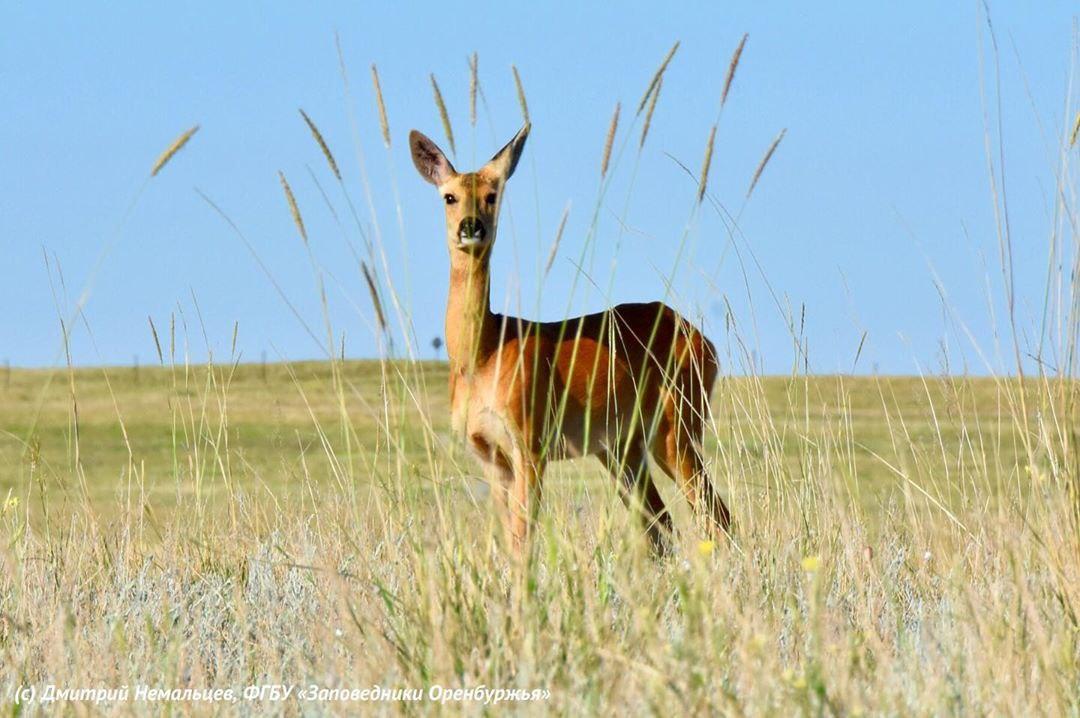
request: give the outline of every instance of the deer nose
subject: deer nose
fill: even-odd
[[[459,242],[464,245],[477,244],[483,242],[486,232],[483,224],[477,217],[466,217],[460,221],[458,232]]]

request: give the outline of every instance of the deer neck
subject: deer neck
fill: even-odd
[[[447,353],[452,370],[471,375],[494,349],[497,342],[496,320],[490,309],[490,274],[488,253],[478,257],[462,252],[453,252],[451,259],[451,273],[445,325]]]

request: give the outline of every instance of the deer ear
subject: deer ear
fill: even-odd
[[[427,181],[437,186],[441,185],[456,173],[454,167],[435,143],[428,137],[416,130],[411,130],[409,140],[412,158],[415,166],[421,176]]]
[[[501,174],[507,180],[514,172],[524,148],[525,143],[531,128],[531,123],[526,123],[510,141],[489,161],[488,165]]]

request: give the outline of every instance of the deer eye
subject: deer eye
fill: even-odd
[[[485,199],[486,203],[490,205],[494,205],[497,199],[496,194],[493,192],[486,195]]]
[[[452,205],[456,203],[457,199],[455,195],[449,193],[443,196],[447,205]]]

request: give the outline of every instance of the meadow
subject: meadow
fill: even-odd
[[[540,529],[528,567],[515,566],[503,548],[477,467],[448,432],[444,362],[340,362],[146,367],[136,369],[13,370],[0,395],[0,484],[6,492],[0,621],[5,685],[233,688],[272,684],[325,689],[472,687],[541,689],[545,697],[506,705],[528,713],[688,712],[692,714],[1077,713],[1080,643],[1075,611],[1080,586],[1074,425],[1075,385],[1054,381],[899,377],[729,377],[717,383],[706,455],[737,521],[730,543],[702,541],[669,481],[660,484],[677,516],[678,544],[670,557],[652,558],[600,465],[591,459],[556,464],[546,484]],[[268,695],[229,703],[175,702],[178,711],[320,713],[358,710],[355,698],[274,700]],[[492,708],[479,700],[424,700],[362,704],[384,712],[483,712]],[[68,706],[96,712],[127,712],[134,704],[119,700]]]

